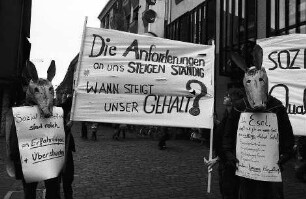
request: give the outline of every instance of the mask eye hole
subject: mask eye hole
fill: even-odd
[[[53,87],[50,87],[49,90],[51,93],[53,91]]]
[[[264,81],[263,78],[259,78],[259,81]]]
[[[246,83],[251,83],[251,80],[247,80]]]
[[[36,86],[34,89],[34,92],[39,92],[39,90]]]

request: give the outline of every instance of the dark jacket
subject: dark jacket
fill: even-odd
[[[219,181],[220,193],[222,194],[222,198],[227,199],[236,199],[238,198],[239,188],[239,178],[235,175],[235,171],[234,169],[230,167],[230,168],[226,167],[226,161],[224,156],[224,152],[222,146],[222,141],[226,124],[227,119],[230,114],[230,113],[226,108],[225,111],[223,115],[223,117],[220,123],[214,131],[214,144],[213,144],[216,155],[217,156],[219,157],[219,165],[218,169],[219,177]]]
[[[222,119],[218,125],[215,125],[214,132],[213,145],[214,151],[215,149],[216,156],[220,157],[219,158],[219,161],[222,161],[223,163],[224,158],[224,154],[222,146],[222,141],[224,133],[225,126],[229,113],[226,109],[223,115]]]
[[[285,108],[280,101],[272,96],[269,96],[265,112],[271,113],[275,113],[277,117],[278,124],[279,138],[279,145],[280,163],[284,163],[291,158],[293,154],[294,138],[292,127],[287,113]],[[226,161],[235,161],[236,137],[240,115],[243,112],[255,112],[251,109],[247,99],[245,98],[236,104],[228,118],[225,126],[223,139],[222,148],[225,154]]]
[[[65,102],[60,105],[59,107],[62,107],[63,111],[64,121],[64,126],[66,141],[67,144],[68,142],[68,152],[72,152],[71,151],[75,152],[75,144],[74,139],[71,133],[71,128],[66,126],[67,122],[68,120],[69,122],[70,113],[72,105],[72,98],[70,97],[68,97]]]
[[[16,131],[16,127],[14,121],[12,123],[9,140],[10,153],[9,155],[10,160],[13,162],[15,170],[15,177],[18,181],[19,180],[23,179],[23,175],[21,163],[20,159],[20,155],[18,145],[18,140]]]

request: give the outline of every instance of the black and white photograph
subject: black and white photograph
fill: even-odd
[[[0,0],[0,199],[229,199],[304,199],[306,194],[306,0]]]

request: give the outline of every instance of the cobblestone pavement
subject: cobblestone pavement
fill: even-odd
[[[74,155],[75,169],[75,178],[73,186],[75,199],[124,199],[132,198],[147,199],[166,199],[170,198],[183,199],[198,199],[202,198],[211,199],[220,198],[218,183],[218,178],[216,170],[213,171],[211,193],[207,194],[207,170],[203,163],[203,156],[208,157],[208,150],[207,146],[190,140],[171,140],[167,142],[168,149],[164,150],[158,150],[156,141],[146,138],[137,137],[136,134],[127,133],[125,140],[116,141],[111,139],[112,135],[112,131],[111,127],[105,126],[99,128],[97,141],[87,140],[80,139],[80,128],[76,125],[73,131],[76,143],[76,147],[77,151]],[[298,182],[293,176],[294,160],[286,165],[284,173],[284,187],[286,199],[300,199],[305,198],[306,193],[305,184]],[[1,146],[0,197],[1,199],[9,191],[17,191],[22,189],[19,181],[11,180],[5,173],[3,160],[4,142],[1,137]],[[10,198],[13,199],[22,198],[22,192],[14,192]],[[39,189],[43,189],[43,184],[40,183]],[[38,198],[42,198],[40,193]],[[90,139],[90,132],[88,136]]]
[[[112,132],[110,128],[105,128],[99,131],[98,137],[98,141],[85,141],[76,136],[77,152],[75,155],[76,170],[75,185],[75,197],[79,199],[92,198],[150,198],[154,199],[179,198],[219,198],[217,187],[217,179],[214,179],[213,195],[206,194],[207,184],[206,170],[203,164],[203,156],[208,154],[207,148],[200,144],[189,140],[172,140],[167,142],[168,149],[164,150],[159,150],[157,146],[157,141],[144,138],[139,138],[134,134],[127,133],[125,140],[116,141],[111,139]]]

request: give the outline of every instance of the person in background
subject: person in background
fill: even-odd
[[[114,125],[114,130],[113,139],[119,140],[121,131],[122,133],[122,138],[125,139],[127,128],[127,124],[118,124]]]
[[[120,133],[122,132],[122,138],[125,139],[126,137],[126,133],[128,129],[128,128],[127,124],[120,124],[119,127],[119,132],[118,137],[120,137]]]
[[[65,148],[66,153],[65,158],[65,163],[62,172],[62,176],[63,190],[65,199],[73,199],[73,192],[72,185],[74,178],[74,166],[73,153],[71,152],[75,152],[75,144],[73,136],[71,132],[72,122],[70,119],[70,114],[72,103],[72,96],[68,95],[66,100],[60,105],[63,109],[64,113],[64,120],[65,140],[66,145]]]
[[[211,160],[205,162],[208,167],[208,170],[210,170],[219,162],[218,172],[219,176],[219,186],[221,195],[223,199],[237,199],[239,190],[239,180],[237,176],[235,176],[235,170],[230,168],[226,167],[225,163],[224,156],[222,149],[222,138],[224,133],[224,129],[226,121],[229,115],[232,110],[233,106],[236,102],[244,97],[244,92],[239,88],[230,88],[227,93],[224,97],[223,105],[225,105],[225,109],[222,120],[219,122],[214,119],[215,123],[216,130],[214,130],[213,147],[216,157]]]
[[[97,122],[93,122],[91,125],[92,136],[92,140],[96,141],[97,139],[97,135],[98,123]]]
[[[114,132],[112,138],[112,139],[117,140],[119,140],[119,132],[120,134],[119,130],[119,126],[121,125],[117,124],[112,124],[113,130],[114,128]]]
[[[159,140],[158,145],[159,149],[162,150],[166,149],[166,141],[170,139],[169,128],[167,127],[161,127],[161,135],[162,135]]]
[[[87,126],[86,122],[82,122],[81,135],[82,138],[84,139],[88,139],[87,134]]]

